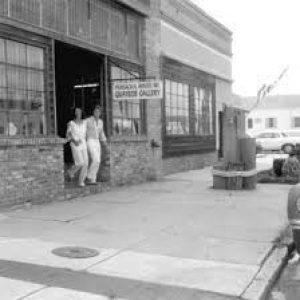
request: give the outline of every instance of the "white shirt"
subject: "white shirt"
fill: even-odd
[[[83,121],[79,123],[77,123],[74,121],[70,121],[68,124],[67,135],[68,139],[72,139],[71,138],[78,142],[80,142],[80,145],[78,146],[84,145],[82,146],[86,145],[86,144],[87,124],[85,120],[81,120]]]
[[[106,138],[103,127],[103,122],[100,118],[97,122],[93,116],[87,119],[86,118],[87,126],[87,140],[92,139],[99,140],[105,142],[106,140]]]

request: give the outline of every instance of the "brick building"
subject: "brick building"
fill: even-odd
[[[69,197],[71,193],[64,177],[65,166],[71,162],[70,151],[64,140],[67,122],[72,118],[72,107],[81,106],[88,115],[95,103],[103,105],[105,129],[109,140],[110,152],[106,152],[99,177],[111,186],[161,178],[163,174],[201,167],[215,160],[218,146],[217,114],[223,103],[231,100],[231,32],[188,1],[166,0],[8,0],[0,0],[0,200],[2,205]],[[111,95],[111,84],[116,80],[133,79],[155,78],[164,81],[164,100],[114,101]],[[152,140],[162,147],[151,147]]]

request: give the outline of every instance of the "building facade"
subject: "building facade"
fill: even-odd
[[[285,131],[291,133],[294,131],[300,131],[300,96],[296,95],[277,95],[267,97],[258,107],[254,109],[248,114],[246,122],[247,132],[252,135],[255,135],[263,131],[274,130],[278,130]]]
[[[231,33],[225,28],[188,1],[123,0],[118,1],[98,0],[0,0],[0,9],[0,186],[1,204],[16,204],[28,201],[42,201],[65,198],[69,195],[68,186],[65,182],[64,171],[72,161],[69,147],[64,140],[67,122],[73,117],[72,113],[75,106],[81,106],[86,114],[90,114],[93,106],[99,103],[104,109],[103,117],[110,150],[104,154],[99,179],[112,185],[119,185],[159,179],[164,174],[199,167],[216,159],[218,133],[217,114],[224,102],[230,102],[231,92]],[[164,83],[164,99],[150,100],[138,100],[115,101],[112,97],[111,84],[118,80],[135,80],[148,78],[161,79]]]
[[[218,111],[222,110],[222,103],[231,103],[231,82],[232,78],[231,69],[231,32],[196,6],[189,1],[165,0],[161,2],[161,46],[162,78],[165,88],[165,95],[163,103],[163,120],[162,125],[163,147],[163,169],[165,174],[199,168],[216,162],[219,137]]]

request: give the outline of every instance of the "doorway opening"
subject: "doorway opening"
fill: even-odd
[[[65,137],[68,122],[74,118],[74,108],[78,107],[82,108],[85,117],[91,116],[93,107],[97,104],[102,105],[104,114],[102,117],[105,125],[106,121],[105,110],[106,112],[106,103],[104,95],[104,57],[93,52],[59,42],[55,42],[55,58],[56,80],[56,100],[57,122],[57,134],[61,137]],[[66,143],[64,151],[64,159],[66,164],[72,163],[72,156],[70,146]]]

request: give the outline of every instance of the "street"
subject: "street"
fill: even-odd
[[[255,191],[235,191],[213,190],[211,170],[206,169],[167,176],[162,182],[147,183],[76,200],[64,202],[56,202],[44,205],[3,212],[0,217],[0,278],[1,300],[35,299],[100,299],[157,300],[208,299],[218,300],[247,298],[253,284],[259,271],[286,227],[286,196],[290,186],[283,185],[259,185]],[[60,257],[51,253],[54,249],[67,246],[86,247],[99,252],[98,256],[82,259]]]
[[[278,281],[272,290],[270,294],[269,300],[299,300],[300,296],[300,268],[299,255],[293,253],[287,265],[283,271]]]

